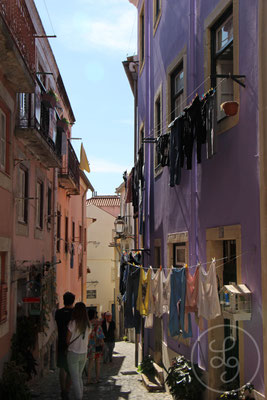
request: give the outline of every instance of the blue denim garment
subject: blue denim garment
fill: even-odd
[[[125,300],[124,315],[124,324],[125,328],[136,328],[136,333],[140,333],[140,325],[141,319],[139,311],[136,308],[136,303],[138,295],[138,291],[140,275],[140,269],[130,265],[127,266],[128,272],[126,290]]]
[[[188,320],[188,332],[185,332],[184,325],[185,304],[186,284],[186,279],[185,268],[181,268],[180,270],[172,270],[171,281],[170,308],[169,323],[169,329],[171,336],[178,336],[182,331],[183,338],[192,337],[191,317],[189,313]]]

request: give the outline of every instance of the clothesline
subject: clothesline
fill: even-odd
[[[210,262],[215,261],[217,262],[223,260],[228,259],[228,256],[221,258],[216,260],[214,257],[212,260],[205,263],[203,263],[199,262],[198,264],[189,266],[186,266],[186,263],[183,267],[177,268],[179,267],[167,267],[166,269],[180,270],[183,268],[194,268],[202,265],[206,265],[212,263]],[[228,262],[232,261],[240,257],[244,254],[248,252],[248,250],[232,258],[230,258]],[[127,262],[127,264],[134,267],[139,268],[144,267],[141,265],[137,265]],[[219,264],[221,265],[216,266],[216,269],[220,268],[220,267],[225,265],[225,263]],[[154,268],[150,266],[149,268],[155,271],[159,270],[159,268]]]
[[[160,122],[153,128],[152,128],[146,137],[143,138],[145,139],[154,138],[154,133],[156,130],[158,136],[162,135],[164,130],[164,129],[168,130],[165,128],[157,129],[161,124],[161,122]],[[183,106],[192,95],[210,78],[208,77],[197,87],[195,88],[193,92],[192,92],[185,98],[181,104]],[[223,83],[223,81],[227,79],[228,78],[223,78],[213,89],[214,93],[218,87]],[[166,118],[167,118],[173,114],[177,109],[178,111],[178,105],[173,111],[168,114],[167,114]],[[168,126],[169,129],[169,125],[174,121],[176,117],[175,117],[173,121],[172,120]]]

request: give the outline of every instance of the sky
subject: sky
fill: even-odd
[[[137,19],[136,8],[126,0],[34,0],[41,18],[47,35],[57,35],[49,40],[61,74],[76,120],[72,130],[72,137],[81,138],[90,164],[91,174],[86,174],[98,195],[105,194],[111,195],[115,193],[115,189],[123,182],[122,175],[125,170],[129,171],[133,165],[134,117],[134,99],[122,63],[128,57],[137,53],[137,42],[136,35]],[[72,139],[72,144],[79,159],[81,141]],[[87,197],[91,197],[90,190]]]

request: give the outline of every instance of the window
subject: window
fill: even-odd
[[[68,218],[66,215],[65,220],[65,253],[68,253]]]
[[[0,303],[0,323],[6,322],[7,318],[7,312],[8,296],[7,298],[8,289],[6,279],[6,271],[7,253],[5,252],[0,252]]]
[[[57,211],[57,252],[60,252],[60,241],[61,237],[60,239],[61,233],[61,213],[59,209]]]
[[[233,45],[233,11],[231,6],[213,26],[211,29],[211,59],[212,87],[217,87],[217,120],[224,118],[226,116],[223,110],[220,109],[220,104],[224,102],[233,100],[234,95],[233,84],[233,79],[218,78],[214,75],[228,75],[229,73],[234,74]]]
[[[184,78],[183,63],[180,63],[178,67],[171,73],[171,121],[181,114],[185,106],[183,103],[184,99]]]
[[[22,166],[20,166],[18,170],[18,218],[19,222],[26,223],[27,223],[28,219],[28,170]]]
[[[52,191],[51,187],[48,187],[47,198],[47,222],[48,228],[50,228],[51,222],[52,203]]]
[[[83,226],[79,225],[79,243],[82,243],[82,227]]]
[[[161,247],[159,246],[155,246],[154,251],[155,251],[154,256],[154,262],[155,268],[160,268],[161,264],[162,266],[161,259]]]
[[[173,266],[177,268],[179,268],[183,267],[186,262],[186,243],[184,242],[180,242],[178,243],[174,243],[173,246]]]
[[[144,3],[140,13],[139,20],[139,53],[140,69],[140,73],[144,64],[145,56],[145,22],[144,7]]]
[[[44,191],[43,182],[39,181],[37,182],[36,199],[36,224],[38,228],[43,229],[43,195]]]
[[[161,135],[162,131],[162,114],[161,95],[161,90],[156,99],[154,107],[154,114],[155,112],[154,119],[154,137],[157,138]],[[157,146],[155,146],[155,167],[156,169],[159,165],[159,163],[160,157],[157,148]]]
[[[73,220],[72,225],[72,242],[75,242],[75,223]]]
[[[96,290],[87,290],[87,299],[96,299]]]
[[[7,145],[7,141],[6,122],[6,117],[0,108],[0,169],[4,170],[5,172],[6,168],[6,159]]]

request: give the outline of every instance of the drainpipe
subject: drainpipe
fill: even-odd
[[[198,223],[197,225],[198,218],[197,187],[197,158],[196,145],[194,142],[193,157],[193,168],[191,171],[191,243],[192,243],[190,251],[191,255],[190,263],[195,264],[198,262]],[[189,17],[190,23],[190,44],[189,42],[190,59],[189,63],[190,67],[189,78],[189,82],[191,82],[192,86],[189,91],[190,93],[193,92],[196,86],[196,21],[196,0],[190,0],[190,13]],[[195,96],[195,92],[193,96]]]
[[[54,168],[53,171],[53,188],[54,192],[53,199],[53,203],[51,219],[52,223],[52,262],[53,266],[55,269],[55,278],[57,284],[57,279],[58,275],[57,270],[57,259],[56,255],[57,243],[57,207],[58,187],[58,168]]]
[[[85,191],[82,196],[82,232],[81,236],[82,244],[82,250],[81,263],[82,267],[81,280],[81,301],[84,302],[84,275],[83,277],[84,271],[83,265],[84,263],[84,241],[85,243],[84,232],[85,227],[84,220],[84,203],[87,192],[87,189],[85,189]],[[87,267],[86,270],[87,272]]]

